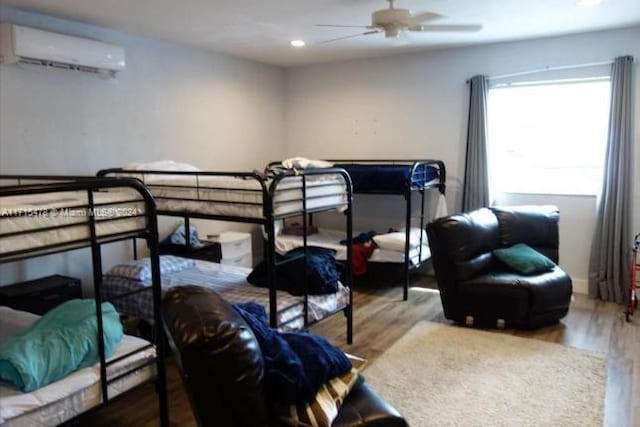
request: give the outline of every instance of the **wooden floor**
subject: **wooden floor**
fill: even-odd
[[[633,323],[626,323],[620,305],[591,300],[581,295],[575,295],[569,314],[560,324],[534,331],[504,331],[496,333],[506,333],[528,338],[553,342],[597,352],[608,357],[608,377],[605,407],[605,425],[615,427],[640,426],[640,317]],[[409,301],[402,302],[400,288],[357,289],[355,293],[354,345],[349,346],[345,344],[344,316],[338,315],[315,326],[312,330],[328,337],[349,352],[363,356],[373,361],[417,322],[423,320],[449,323],[444,319],[438,293],[434,289],[430,278],[420,277],[415,281],[417,286],[411,289]],[[157,403],[153,386],[149,385],[126,395],[125,399],[115,402],[100,410],[80,418],[72,425],[110,426],[157,426]],[[171,426],[196,426],[174,364],[169,361],[169,393]]]

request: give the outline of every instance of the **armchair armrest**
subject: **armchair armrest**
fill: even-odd
[[[384,400],[372,389],[365,382],[351,391],[340,409],[337,417],[332,424],[333,427],[408,427],[406,420],[399,414],[397,410]]]

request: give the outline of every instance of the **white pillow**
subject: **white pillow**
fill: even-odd
[[[285,168],[290,169],[295,169],[318,168],[328,168],[333,166],[332,163],[321,160],[312,160],[302,157],[293,157],[295,158],[290,158],[283,161],[282,164]]]
[[[405,246],[405,239],[406,233],[404,231],[375,235],[373,239],[376,244],[380,249],[400,252],[404,252]],[[418,228],[412,228],[410,232],[410,241],[409,243],[410,249],[416,249],[420,244],[420,236],[422,232],[422,244],[428,246],[428,242],[426,233]]]
[[[116,265],[107,272],[106,275],[120,277],[144,282],[150,280],[152,275],[150,260],[148,257],[127,263]],[[161,255],[159,260],[161,275],[167,275],[181,271],[195,266],[195,260],[191,259],[183,258],[171,255]]]
[[[202,171],[195,166],[185,163],[176,162],[171,160],[162,160],[164,161],[159,161],[144,163],[138,162],[130,163],[123,168],[126,170],[138,170],[142,171],[147,170],[172,171],[195,172]]]

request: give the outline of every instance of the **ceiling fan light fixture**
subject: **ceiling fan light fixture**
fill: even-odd
[[[306,44],[304,40],[296,39],[290,41],[290,45],[295,48],[300,48],[305,46]]]
[[[395,38],[399,37],[401,30],[402,29],[397,26],[393,25],[388,25],[390,26],[385,26],[385,37],[388,38]]]

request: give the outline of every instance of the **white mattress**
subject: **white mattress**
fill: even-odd
[[[90,232],[85,209],[72,207],[87,204],[87,193],[83,191],[62,192],[6,197],[0,197],[0,234],[24,231],[32,231],[28,233],[9,237],[0,237],[0,255],[16,251],[39,248],[49,245],[72,242],[90,238]],[[121,233],[143,229],[146,221],[144,217],[131,217],[144,212],[144,202],[140,201],[141,196],[133,190],[123,189],[118,190],[94,192],[94,201],[96,205],[96,232],[99,237],[104,238]],[[72,226],[45,231],[34,231],[40,228],[59,226],[72,225]],[[117,220],[103,221],[117,216]],[[133,202],[119,204],[130,200]]]
[[[102,400],[100,382],[99,363],[92,367],[84,368],[60,380],[29,393],[23,393],[0,380],[0,426],[5,427],[29,427],[54,426],[64,422],[100,404]],[[7,336],[26,327],[35,321],[38,316],[0,306],[0,328],[3,332],[3,336]],[[110,399],[154,377],[155,373],[155,365],[150,365],[139,369],[128,375],[110,384],[108,389]],[[147,349],[108,367],[108,377],[116,375],[155,358],[155,349]],[[112,358],[115,358],[149,344],[147,341],[131,336],[125,335]]]
[[[309,246],[317,246],[332,249],[336,251],[336,259],[341,260],[346,260],[346,246],[339,243],[346,237],[345,231],[326,229],[320,229],[318,233],[310,235],[307,240]],[[404,263],[404,251],[398,251],[384,250],[380,248],[376,248],[369,259],[368,262],[387,263]],[[281,233],[277,235],[275,244],[277,252],[283,254],[291,250],[303,246],[302,236],[288,235]],[[429,245],[423,245],[421,258],[419,248],[415,248],[410,251],[410,259],[412,264],[417,265],[419,257],[421,261],[428,260],[431,256]]]
[[[188,175],[184,176],[160,175],[126,174],[142,180],[149,188],[155,198],[159,210],[178,212],[187,211],[203,214],[233,216],[248,218],[263,218],[263,199],[262,188],[258,180],[227,176],[204,176]],[[347,200],[345,180],[339,175],[328,174],[329,175],[307,176],[307,209],[329,208],[336,207],[342,210],[346,209]],[[302,201],[295,201],[302,198],[302,178],[297,176],[283,178],[277,185],[274,200],[274,214],[281,215],[302,211]],[[202,187],[215,187],[220,189],[210,189]],[[267,181],[267,189],[272,181]],[[176,200],[166,198],[181,199]]]

